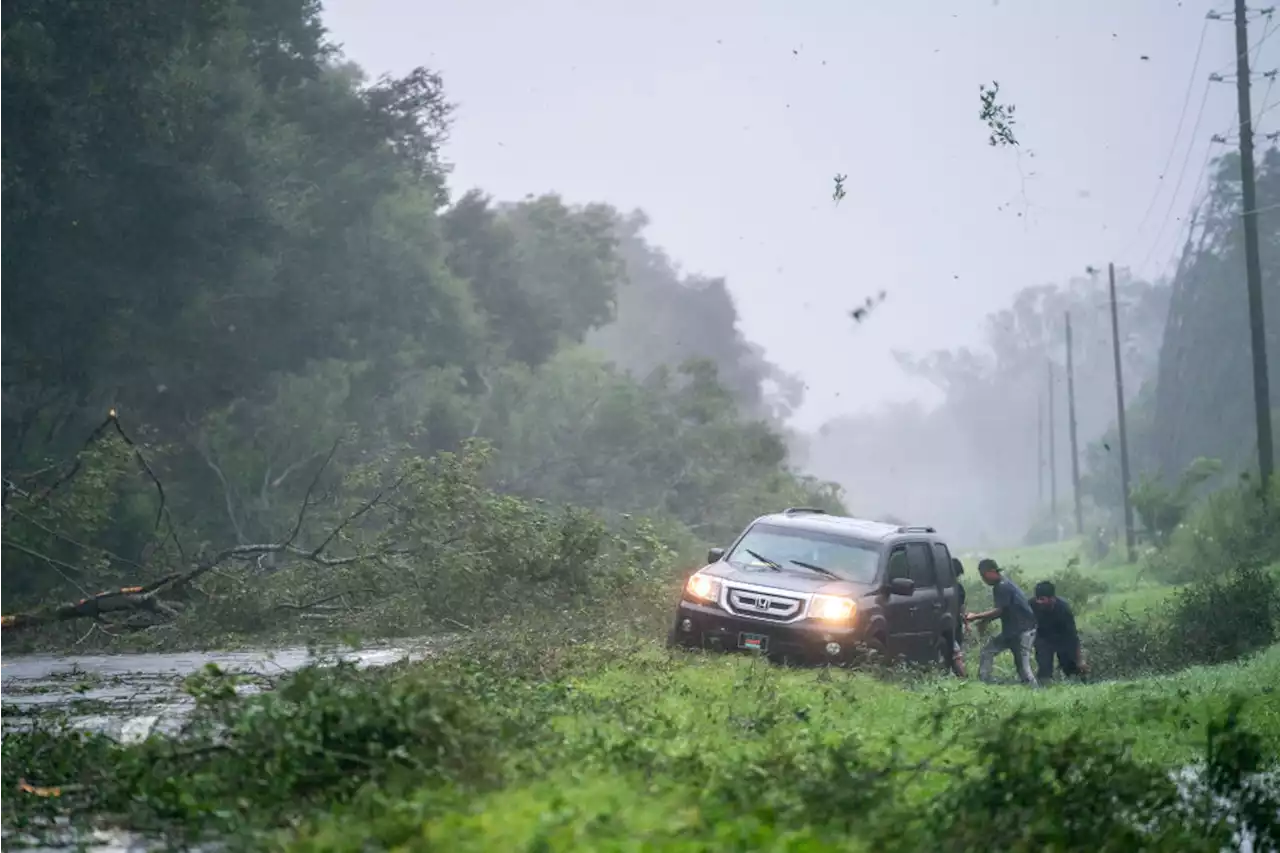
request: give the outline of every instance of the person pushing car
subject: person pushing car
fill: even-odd
[[[1067,677],[1081,676],[1087,673],[1088,669],[1084,658],[1073,610],[1065,599],[1057,597],[1054,584],[1049,581],[1041,581],[1036,585],[1031,606],[1037,621],[1037,630],[1034,643],[1037,666],[1037,678],[1043,681],[1053,677],[1055,655],[1062,674]]]
[[[951,648],[951,671],[958,677],[963,678],[967,676],[963,647],[967,624],[964,618],[966,611],[966,590],[960,578],[964,573],[963,565],[958,558],[952,557],[951,560],[957,599],[957,613],[959,617],[958,623],[952,635],[948,638]]]
[[[1013,655],[1020,680],[1031,688],[1039,685],[1030,663],[1035,641],[1037,622],[1026,596],[1018,586],[1004,576],[994,558],[983,558],[978,565],[978,572],[983,581],[992,588],[994,607],[989,610],[965,615],[966,622],[987,622],[998,617],[1002,623],[1000,633],[988,639],[982,647],[978,677],[985,682],[990,682],[995,656],[1002,651],[1009,650]]]

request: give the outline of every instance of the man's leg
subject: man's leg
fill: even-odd
[[[1035,638],[1036,631],[1033,629],[1022,634],[1012,646],[1018,673],[1021,681],[1028,686],[1038,687],[1039,685],[1031,665],[1031,659],[1034,652]]]
[[[1057,657],[1060,669],[1065,677],[1077,677],[1080,673],[1075,647],[1064,646],[1057,649]]]
[[[989,683],[991,679],[991,673],[995,657],[998,653],[1010,648],[1002,633],[997,633],[987,639],[981,650],[979,673],[980,680]]]
[[[1037,667],[1037,678],[1042,681],[1052,680],[1053,674],[1055,649],[1049,643],[1038,641],[1035,644],[1035,656]]]

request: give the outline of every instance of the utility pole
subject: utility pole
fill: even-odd
[[[1072,330],[1070,312],[1065,313],[1066,361],[1069,425],[1069,432],[1071,455],[1071,469],[1073,489],[1074,509],[1077,537],[1084,535],[1079,473],[1078,446],[1074,385]]]
[[[1265,501],[1274,465],[1262,287],[1257,224],[1256,195],[1250,89],[1249,50],[1245,0],[1235,0],[1235,29],[1243,216],[1250,323],[1255,411],[1261,493]]]
[[[1058,528],[1058,508],[1057,503],[1058,493],[1056,463],[1056,445],[1054,393],[1054,372],[1052,359],[1048,364],[1048,458],[1050,489],[1050,506],[1055,532]]]
[[[1135,536],[1132,506],[1130,496],[1130,469],[1123,385],[1123,377],[1114,263],[1109,263],[1109,279],[1110,310],[1113,338],[1113,350],[1117,407],[1117,416],[1120,450],[1121,484],[1123,495],[1123,505],[1127,562],[1131,563],[1135,561]]]

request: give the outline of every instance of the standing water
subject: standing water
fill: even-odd
[[[180,692],[183,679],[212,663],[226,671],[267,676],[283,675],[318,660],[306,648],[287,648],[269,651],[61,656],[47,655],[11,656],[0,661],[0,693],[5,715],[0,721],[0,733],[22,727],[25,712],[59,709],[69,712],[71,724],[87,730],[101,731],[122,742],[140,741],[153,732],[175,731],[194,703]],[[320,660],[353,662],[360,667],[373,667],[429,657],[448,639],[443,638],[429,642],[417,641],[394,646],[326,652]],[[122,853],[152,849],[149,843],[126,831],[112,830],[62,847],[28,847],[35,851],[87,850],[97,853]]]

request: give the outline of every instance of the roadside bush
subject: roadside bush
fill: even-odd
[[[1192,506],[1197,490],[1221,470],[1220,460],[1200,457],[1193,461],[1184,471],[1176,483],[1171,486],[1158,477],[1144,476],[1131,489],[1132,504],[1146,532],[1158,547],[1164,547],[1173,533],[1183,522]]]
[[[1225,566],[1261,566],[1280,561],[1280,479],[1273,484],[1267,500],[1262,500],[1256,486],[1248,483],[1211,494],[1170,537],[1167,547],[1150,556],[1148,569],[1154,577],[1167,583],[1181,584],[1218,572]]]
[[[1222,577],[1206,578],[1178,591],[1171,604],[1167,621],[1171,658],[1183,660],[1183,665],[1216,663],[1233,660],[1276,643],[1280,613],[1280,585],[1272,574],[1254,565],[1245,564]]]
[[[1242,566],[1219,576],[1205,577],[1176,592],[1166,605],[1147,611],[1141,619],[1125,611],[1099,628],[1086,632],[1083,638],[1094,675],[1101,677],[1123,677],[1146,673],[1173,671],[1195,665],[1209,665],[1235,660],[1265,648],[1280,640],[1280,582],[1270,571],[1254,566]]]
[[[1097,679],[1129,678],[1148,673],[1166,672],[1178,668],[1179,663],[1170,660],[1170,649],[1164,611],[1154,609],[1136,615],[1124,609],[1097,629],[1081,627],[1081,641],[1086,653],[1091,677]]]
[[[458,784],[485,785],[498,778],[503,750],[523,734],[504,725],[498,702],[485,708],[465,682],[443,679],[419,667],[401,666],[385,670],[362,670],[345,662],[334,666],[310,666],[293,674],[262,694],[238,695],[244,677],[225,674],[213,666],[188,681],[188,690],[198,703],[179,740],[155,736],[135,748],[117,748],[114,760],[94,769],[105,794],[95,807],[129,817],[130,824],[157,831],[178,830],[189,839],[212,833],[233,833],[243,824],[264,827],[281,825],[291,813],[343,803],[370,789],[389,795],[409,789]]]
[[[1132,851],[1136,850],[1221,851],[1230,839],[1230,830],[1210,820],[1188,821],[1187,809],[1174,781],[1165,772],[1133,762],[1124,746],[1100,741],[1086,731],[1076,731],[1061,740],[1042,737],[1042,716],[1011,717],[986,731],[977,744],[976,759],[960,773],[960,781],[935,799],[912,836],[897,830],[881,840],[878,849],[889,851],[934,850],[943,853],[993,849],[1014,853],[1050,850]]]

